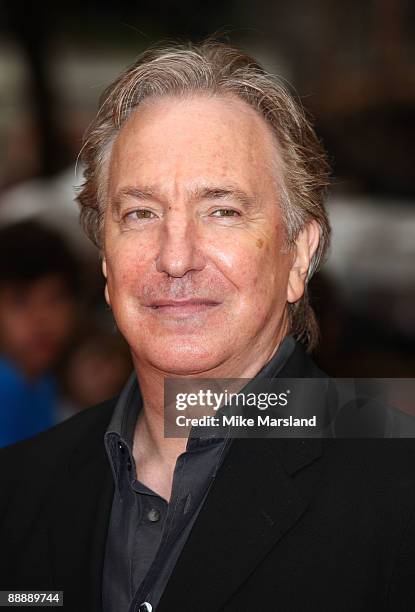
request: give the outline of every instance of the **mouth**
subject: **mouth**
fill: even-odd
[[[218,306],[221,303],[216,301],[207,299],[188,299],[184,300],[157,300],[149,304],[149,308],[157,314],[178,317],[188,316],[207,312]]]

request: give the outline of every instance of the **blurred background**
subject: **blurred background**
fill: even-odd
[[[234,0],[142,2],[76,1],[49,4],[2,0],[0,18],[0,447],[31,435],[88,406],[117,394],[131,371],[130,356],[105,304],[98,255],[79,229],[77,206],[73,203],[74,189],[82,180],[82,169],[74,170],[84,130],[95,113],[100,92],[151,43],[168,38],[199,40],[215,32],[226,32],[227,39],[256,56],[268,70],[283,76],[296,90],[306,109],[314,116],[317,130],[329,153],[333,169],[333,183],[328,206],[333,229],[333,242],[328,263],[312,282],[311,296],[321,324],[322,340],[314,359],[332,376],[373,377],[413,377],[415,372],[415,153],[415,3],[410,0],[294,0],[242,2]]]

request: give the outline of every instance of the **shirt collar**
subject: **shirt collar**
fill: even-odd
[[[277,377],[295,349],[296,342],[292,335],[287,335],[279,346],[275,354],[263,367],[255,377],[255,381],[264,378],[273,378]]]
[[[128,447],[132,448],[133,438],[134,431],[138,416],[142,408],[142,398],[135,371],[133,372],[124,387],[119,397],[114,410],[113,415],[108,427],[105,435],[113,433],[118,435]]]
[[[133,441],[136,422],[143,405],[142,397],[135,372],[133,372],[124,387],[118,399],[112,417],[104,437],[104,442],[116,483],[119,477],[118,470],[120,469],[119,454],[127,452],[129,462],[134,463],[132,452],[133,448]],[[293,353],[296,343],[293,337],[289,335],[282,341],[275,354],[256,375],[254,380],[257,381],[263,378],[273,378],[277,376]]]

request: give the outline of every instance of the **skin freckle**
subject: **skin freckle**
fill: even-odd
[[[258,249],[261,249],[263,247],[264,241],[260,238],[259,237],[256,241],[256,245]]]

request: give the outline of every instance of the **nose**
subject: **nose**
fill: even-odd
[[[200,235],[196,226],[195,220],[187,216],[186,212],[172,211],[170,214],[166,215],[160,237],[160,242],[159,251],[156,260],[156,268],[158,272],[163,272],[172,277],[183,277],[187,272],[202,270],[205,265],[205,259],[203,252]]]

